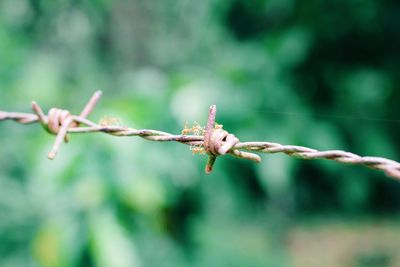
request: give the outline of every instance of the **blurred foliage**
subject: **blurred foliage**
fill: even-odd
[[[78,112],[93,91],[102,88],[104,96],[91,118],[98,121],[104,116],[119,118],[124,125],[157,129],[179,133],[186,121],[205,123],[209,104],[218,104],[218,122],[244,141],[261,140],[302,145],[323,149],[342,149],[365,155],[377,155],[400,160],[400,122],[398,118],[400,95],[400,2],[393,0],[341,0],[323,1],[269,0],[212,0],[192,1],[184,0],[144,1],[0,0],[0,106],[2,110],[27,111],[31,100],[36,100],[45,107],[62,106]],[[190,155],[188,148],[177,144],[152,143],[138,138],[115,138],[98,134],[73,136],[71,144],[63,146],[57,159],[49,163],[45,156],[54,139],[36,126],[22,126],[9,122],[0,123],[0,266],[36,266],[53,267],[86,266],[354,266],[359,267],[400,266],[399,251],[400,225],[397,221],[400,209],[400,184],[376,171],[324,161],[307,162],[282,155],[266,155],[259,165],[226,157],[217,160],[215,173],[204,176],[205,157]]]

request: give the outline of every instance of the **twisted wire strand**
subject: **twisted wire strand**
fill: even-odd
[[[72,121],[86,126],[82,127],[69,128],[66,132],[71,134],[82,133],[102,133],[117,136],[137,136],[152,141],[174,141],[190,145],[194,145],[198,146],[203,144],[204,137],[195,135],[176,135],[158,130],[146,129],[137,129],[128,127],[108,125],[106,126],[100,125],[87,119],[77,116],[72,115]],[[36,114],[24,113],[8,112],[0,111],[0,121],[9,120],[13,120],[21,124],[31,124],[41,122]],[[48,120],[48,116],[46,114],[43,118]]]
[[[341,163],[362,165],[370,168],[384,171],[389,176],[395,178],[400,179],[400,163],[396,162],[396,161],[380,157],[364,156],[360,156],[353,153],[347,152],[340,150],[335,150],[319,151],[308,147],[288,145],[282,145],[278,143],[266,142],[244,142],[236,145],[235,148],[271,154],[278,153],[283,153],[293,157],[304,159],[324,159],[336,161]]]
[[[188,145],[202,148],[209,156],[206,166],[206,173],[210,173],[212,170],[217,157],[227,154],[240,158],[247,159],[256,162],[260,162],[261,158],[257,153],[265,153],[270,154],[279,153],[283,153],[289,156],[307,160],[318,159],[325,159],[347,164],[360,165],[383,171],[386,175],[400,180],[400,163],[392,160],[381,157],[362,156],[340,150],[333,150],[321,151],[303,146],[287,145],[270,142],[240,142],[238,138],[224,130],[215,124],[216,106],[214,105],[210,107],[208,119],[204,135],[178,135],[157,130],[147,129],[137,129],[123,126],[103,125],[98,124],[88,119],[87,118],[97,103],[101,96],[101,92],[97,91],[92,97],[82,111],[79,116],[72,115],[69,111],[56,108],[51,108],[46,116],[40,107],[36,102],[32,102],[32,108],[35,114],[25,113],[0,111],[0,121],[8,120],[12,120],[22,124],[40,123],[48,132],[57,136],[52,149],[47,156],[51,159],[55,157],[63,141],[68,142],[68,134],[87,133],[102,133],[114,136],[137,136],[150,141],[165,142],[177,142]]]

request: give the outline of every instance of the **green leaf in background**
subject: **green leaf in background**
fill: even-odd
[[[157,129],[179,134],[186,121],[205,125],[209,105],[218,105],[217,121],[243,141],[259,140],[312,147],[318,149],[341,149],[359,154],[400,159],[399,123],[400,77],[400,6],[398,1],[358,0],[339,1],[257,0],[188,1],[184,0],[145,1],[103,0],[88,1],[0,0],[0,110],[29,112],[31,100],[36,100],[46,111],[54,105],[78,113],[94,90],[103,90],[103,97],[90,117],[94,122],[115,117],[122,126]],[[383,267],[400,266],[399,239],[400,183],[376,171],[327,161],[306,161],[281,155],[263,155],[263,162],[258,165],[227,157],[218,157],[215,170],[209,177],[204,174],[205,156],[193,155],[187,146],[170,143],[156,143],[137,138],[120,138],[98,134],[72,135],[70,144],[62,146],[56,160],[48,161],[46,156],[55,137],[44,133],[39,125],[23,126],[10,122],[0,122],[0,266],[64,267],[203,266],[285,266],[301,267],[326,266]]]

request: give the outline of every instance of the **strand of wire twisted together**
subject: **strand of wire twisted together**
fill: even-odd
[[[73,115],[68,111],[56,108],[51,108],[46,116],[40,107],[37,103],[32,102],[32,107],[34,114],[28,113],[10,112],[0,111],[0,121],[9,120],[13,120],[22,124],[41,123],[46,130],[51,133],[57,135],[54,145],[48,156],[52,160],[56,155],[62,142],[68,142],[68,133],[93,133],[98,132],[115,136],[137,136],[152,141],[166,142],[170,141],[203,148],[209,156],[206,168],[207,173],[211,172],[214,163],[217,157],[222,155],[229,154],[236,157],[251,160],[257,162],[261,162],[261,157],[253,152],[274,154],[275,153],[283,153],[290,156],[303,159],[322,159],[333,160],[342,163],[360,165],[383,171],[389,176],[395,178],[400,179],[400,163],[392,160],[381,157],[360,156],[352,153],[339,150],[334,150],[320,151],[307,147],[291,145],[282,145],[277,143],[267,142],[240,142],[238,138],[219,127],[215,125],[215,120],[216,108],[213,104],[210,108],[208,120],[204,135],[177,135],[161,131],[148,129],[136,129],[128,127],[107,125],[100,125],[86,118],[92,111],[101,96],[101,92],[97,91],[91,98],[79,116]]]

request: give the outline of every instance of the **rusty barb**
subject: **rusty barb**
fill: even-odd
[[[40,123],[46,131],[56,136],[53,146],[48,155],[48,159],[54,159],[58,152],[63,141],[68,143],[69,139],[69,134],[76,133],[89,133],[100,132],[115,136],[138,136],[147,140],[163,142],[170,141],[182,143],[208,154],[208,158],[205,171],[210,174],[217,157],[229,154],[235,157],[246,159],[256,162],[261,162],[261,157],[253,152],[264,153],[284,153],[290,156],[303,159],[327,159],[347,164],[362,165],[374,169],[380,170],[384,172],[389,176],[400,180],[400,163],[395,161],[380,157],[364,157],[351,153],[339,150],[320,151],[302,146],[286,145],[268,142],[240,142],[238,138],[224,130],[222,126],[216,123],[216,106],[212,105],[209,110],[208,120],[204,131],[194,131],[192,135],[190,130],[182,131],[182,134],[176,135],[161,131],[146,129],[136,129],[127,127],[95,123],[87,119],[89,115],[93,110],[102,95],[101,91],[97,91],[92,96],[78,117],[67,110],[56,108],[51,108],[46,116],[41,107],[36,102],[32,102],[32,109],[34,114],[28,113],[10,112],[0,111],[0,121],[7,120],[13,120],[22,124]]]
[[[214,164],[217,156],[224,155],[227,153],[237,157],[251,160],[256,162],[260,162],[261,160],[260,156],[254,153],[246,152],[235,149],[235,145],[239,144],[239,139],[233,135],[222,129],[222,125],[215,125],[216,111],[216,106],[212,105],[209,110],[208,123],[207,121],[206,129],[204,135],[204,141],[203,145],[204,149],[207,153],[209,155],[205,170],[207,174],[211,173]]]

